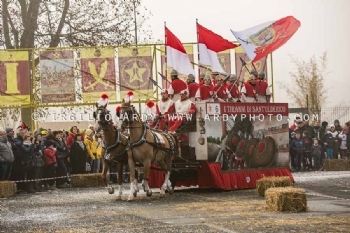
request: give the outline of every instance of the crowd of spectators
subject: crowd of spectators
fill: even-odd
[[[336,120],[331,124],[325,121],[321,123],[319,120],[315,121],[310,125],[308,121],[303,121],[298,117],[290,128],[290,147],[291,169],[295,171],[318,171],[323,170],[322,164],[325,159],[349,159],[350,140],[350,136],[348,136],[348,130],[350,126],[350,121],[341,126],[339,120]]]
[[[23,124],[17,129],[8,128],[4,131],[0,131],[0,180],[9,180],[17,182],[17,191],[31,193],[69,187],[70,180],[69,178],[70,174],[99,173],[102,171],[102,160],[103,134],[96,132],[93,126],[89,125],[88,129],[84,130],[80,130],[75,126],[71,127],[68,131],[62,130],[52,131],[49,129],[40,129],[34,132],[30,131],[28,127]]]

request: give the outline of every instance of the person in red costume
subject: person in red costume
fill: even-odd
[[[217,75],[216,78],[216,84],[213,91],[217,94],[216,95],[214,99],[215,101],[226,102],[228,95],[227,96],[228,91],[224,82],[224,77],[221,75]]]
[[[189,99],[193,102],[195,102],[195,96],[198,90],[199,86],[200,85],[195,82],[195,78],[193,74],[189,74],[191,75],[188,75],[188,77],[186,81],[188,86],[189,94]]]
[[[188,118],[192,115],[196,113],[196,107],[194,103],[189,99],[189,94],[187,90],[183,90],[180,94],[181,95],[181,99],[176,101],[175,104],[175,114],[171,117],[169,119],[169,127],[168,131],[172,132],[170,133],[175,133],[175,132],[180,126],[184,121],[188,120]]]
[[[156,125],[158,130],[165,130],[165,126],[167,126],[169,117],[169,115],[171,115],[175,113],[175,106],[173,101],[169,98],[167,90],[162,90],[161,93],[162,98],[161,99],[156,105],[156,119],[152,127],[153,129]]]
[[[220,74],[217,72],[212,72],[211,75],[211,86],[215,87],[216,83],[216,77]]]
[[[248,102],[250,103],[257,102],[256,89],[256,84],[255,77],[252,73],[249,77],[249,80],[246,82],[244,84],[241,90],[242,96],[242,102]]]
[[[258,76],[259,78],[259,80],[256,85],[257,86],[256,91],[257,89],[257,96],[258,102],[263,103],[270,103],[270,98],[271,94],[270,89],[267,82],[265,80],[265,73],[263,72],[259,72]]]
[[[203,82],[205,75],[205,73],[201,73],[199,79],[199,86],[203,85],[204,81]]]
[[[172,81],[168,89],[168,93],[170,98],[174,101],[177,101],[179,98],[180,100],[180,92],[183,90],[187,90],[188,88],[186,83],[180,79],[178,77],[178,73],[177,71],[173,69],[170,74]]]
[[[228,90],[228,101],[231,102],[240,102],[241,93],[239,92],[238,85],[239,85],[237,80],[237,76],[235,74],[231,74],[230,79],[229,77],[229,82],[230,82],[227,88]]]
[[[200,86],[196,94],[196,101],[204,101],[206,102],[210,100],[211,99],[214,92],[213,91],[213,87],[209,84],[211,83],[210,76],[208,75],[206,75],[204,79],[204,84]]]

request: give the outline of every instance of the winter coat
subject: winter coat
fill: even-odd
[[[84,143],[84,148],[81,147],[78,143],[79,142],[74,142],[71,147],[70,152],[70,159],[72,170],[72,174],[82,174],[86,173],[85,169],[87,157],[87,154],[86,149]]]
[[[96,157],[97,159],[101,159],[103,156],[103,144],[101,139],[101,142],[99,142],[99,141],[95,139],[94,142],[93,142],[96,148]]]
[[[299,139],[294,139],[291,143],[290,148],[296,152],[298,153],[302,153],[305,148],[304,149],[304,144],[302,139],[301,138]]]
[[[318,143],[317,145],[313,144],[311,148],[311,154],[314,156],[321,156],[322,152],[322,148]]]
[[[11,145],[9,142],[6,142],[0,141],[0,162],[13,162],[15,158],[12,150]]]
[[[347,132],[342,131],[338,136],[338,137],[340,141],[340,149],[345,149],[349,148],[347,146]]]
[[[327,143],[326,148],[332,148],[333,149],[335,145],[335,141],[334,138],[327,138],[325,142]]]
[[[51,148],[45,148],[44,151],[44,156],[45,164],[47,165],[51,165],[57,163],[56,156],[56,150],[55,150]]]
[[[306,136],[302,138],[304,144],[305,150],[306,151],[310,151],[312,146],[312,138],[308,136]]]
[[[65,158],[67,154],[68,150],[68,149],[64,141],[61,141],[57,139],[54,142],[54,147],[56,147],[57,151],[56,150],[56,155],[57,159]]]
[[[21,147],[21,149],[23,157],[23,162],[21,163],[28,163],[32,162],[32,157],[34,153],[34,144],[30,143],[27,143],[25,141]]]
[[[84,143],[86,147],[87,154],[90,158],[94,160],[95,158],[96,160],[96,153],[97,151],[96,144],[94,143],[92,138],[87,136],[87,137],[84,138]]]

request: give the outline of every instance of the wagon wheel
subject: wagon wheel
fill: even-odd
[[[259,142],[260,141],[256,138],[251,138],[248,142],[248,144],[245,151],[245,155],[244,157],[246,164],[249,168],[254,168],[250,165],[252,165],[251,162],[251,161],[254,155],[254,151]]]
[[[230,132],[227,138],[226,145],[227,146],[233,151],[235,151],[239,142],[241,139],[241,137],[237,134],[239,133],[234,132]]]
[[[245,157],[245,151],[248,144],[248,139],[243,138],[243,139],[240,140],[236,149],[236,158],[240,159],[244,159]]]
[[[262,168],[270,167],[273,165],[275,156],[276,149],[276,145],[274,140],[273,138],[268,136],[269,137],[265,137],[262,141],[260,141],[254,150],[254,154],[251,160],[251,165],[256,168],[259,167],[264,167]]]

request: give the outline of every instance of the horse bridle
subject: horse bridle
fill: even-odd
[[[121,134],[117,128],[111,129],[107,129],[106,126],[110,126],[111,122],[111,120],[107,120],[106,117],[106,115],[110,115],[110,111],[105,108],[98,107],[94,113],[93,114],[94,119],[97,120],[99,127],[98,132],[100,129],[104,131],[114,131],[116,134],[116,139],[114,144],[110,145],[106,145],[103,147],[106,151],[105,153],[107,154],[113,149],[117,147],[121,144],[125,145],[121,142],[120,135]],[[101,110],[104,114],[103,115],[105,116],[104,119],[97,119],[99,110],[100,112]],[[125,152],[120,153],[121,154]],[[127,146],[126,144],[125,146]]]

